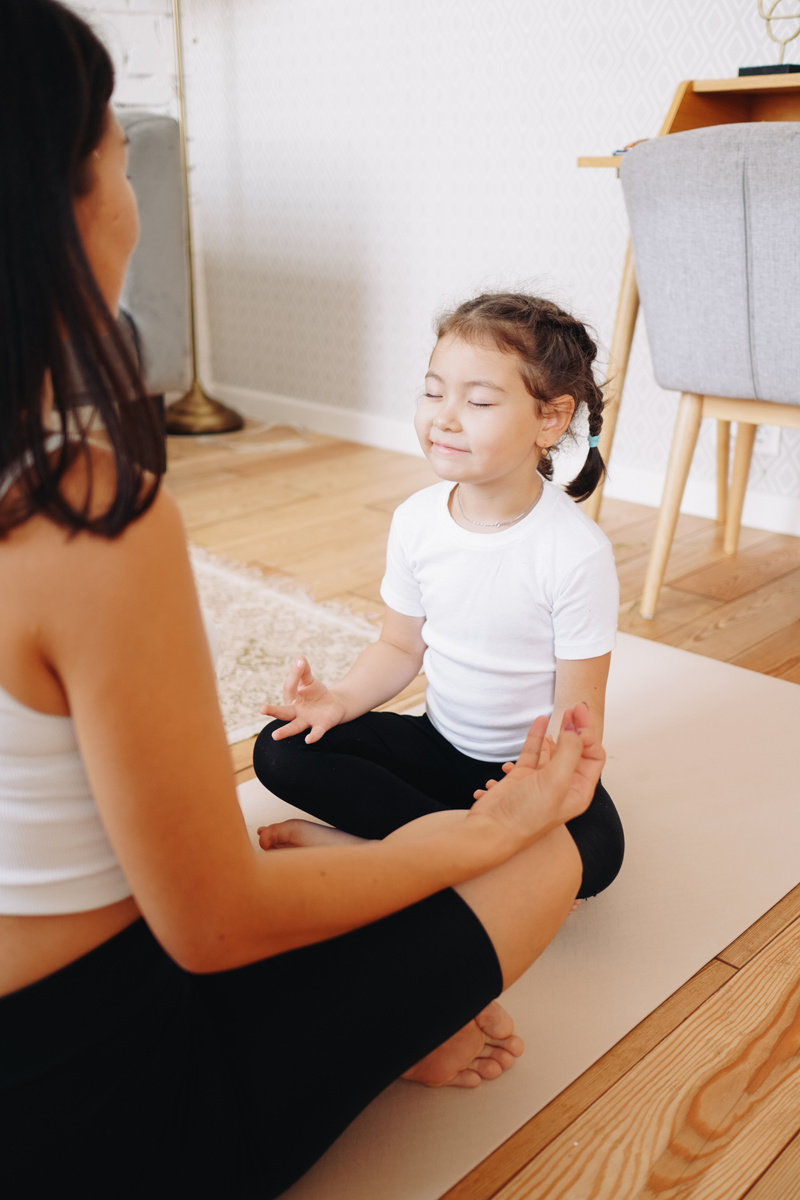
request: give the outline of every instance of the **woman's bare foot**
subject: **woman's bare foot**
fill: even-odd
[[[319,823],[298,818],[292,818],[287,820],[258,828],[257,833],[262,850],[313,847],[326,847],[362,843],[364,839]]]
[[[497,1001],[492,1001],[482,1012],[449,1039],[402,1075],[404,1079],[424,1084],[430,1087],[454,1086],[474,1089],[484,1080],[495,1079],[512,1066],[515,1058],[523,1054],[524,1046],[521,1038],[513,1034],[513,1019]]]

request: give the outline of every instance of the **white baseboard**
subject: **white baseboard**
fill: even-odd
[[[743,525],[773,532],[800,535],[800,498],[772,495],[750,491],[746,494],[742,521]],[[664,479],[663,474],[621,464],[614,464],[612,459],[604,494],[611,497],[656,507],[660,506]],[[699,516],[713,518],[716,514],[716,484],[711,481],[688,479],[681,508],[684,512]]]
[[[421,457],[422,453],[414,431],[411,419],[401,420],[266,392],[218,383],[209,383],[208,388],[213,395],[252,419],[270,422],[281,422],[306,428],[314,432],[336,437],[379,448],[397,451]]]
[[[380,448],[422,456],[410,419],[395,419],[262,391],[217,383],[208,383],[211,393],[253,419],[301,426],[316,432]],[[800,498],[749,492],[746,496],[743,517],[743,525],[770,531],[800,536]],[[607,496],[655,507],[660,506],[664,474],[612,462],[604,492]],[[689,479],[681,510],[694,515],[713,518],[716,512],[716,488],[714,482]],[[581,462],[562,462],[556,476],[562,482],[578,470]]]

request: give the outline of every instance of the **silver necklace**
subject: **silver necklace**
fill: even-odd
[[[521,513],[517,516],[507,521],[485,522],[476,521],[468,517],[464,511],[460,496],[460,484],[456,488],[456,498],[461,515],[467,522],[475,526],[486,528],[499,528],[511,525],[519,521],[531,513],[536,506],[541,498],[543,491],[543,484],[540,484],[540,489],[537,495],[531,504]]]

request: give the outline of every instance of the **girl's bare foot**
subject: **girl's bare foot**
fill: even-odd
[[[404,1079],[424,1084],[430,1087],[455,1086],[474,1089],[484,1080],[495,1079],[513,1065],[514,1059],[523,1053],[524,1045],[521,1038],[513,1034],[513,1019],[497,1001],[493,1001],[465,1026],[403,1075]]]
[[[364,839],[319,823],[297,818],[291,818],[285,821],[258,828],[257,833],[262,850],[312,847],[326,847],[362,843]]]

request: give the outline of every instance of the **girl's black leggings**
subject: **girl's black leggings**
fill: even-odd
[[[474,792],[491,778],[502,779],[502,763],[474,759],[457,750],[434,727],[427,717],[372,712],[330,730],[317,743],[305,744],[306,732],[276,742],[270,735],[284,723],[275,720],[260,733],[254,748],[254,767],[259,780],[277,796],[340,829],[365,838],[381,838],[407,822],[428,813],[472,806]],[[624,836],[618,813],[601,782],[587,811],[566,824],[582,858],[583,875],[579,898],[592,897],[610,885],[620,870],[624,853]]]

